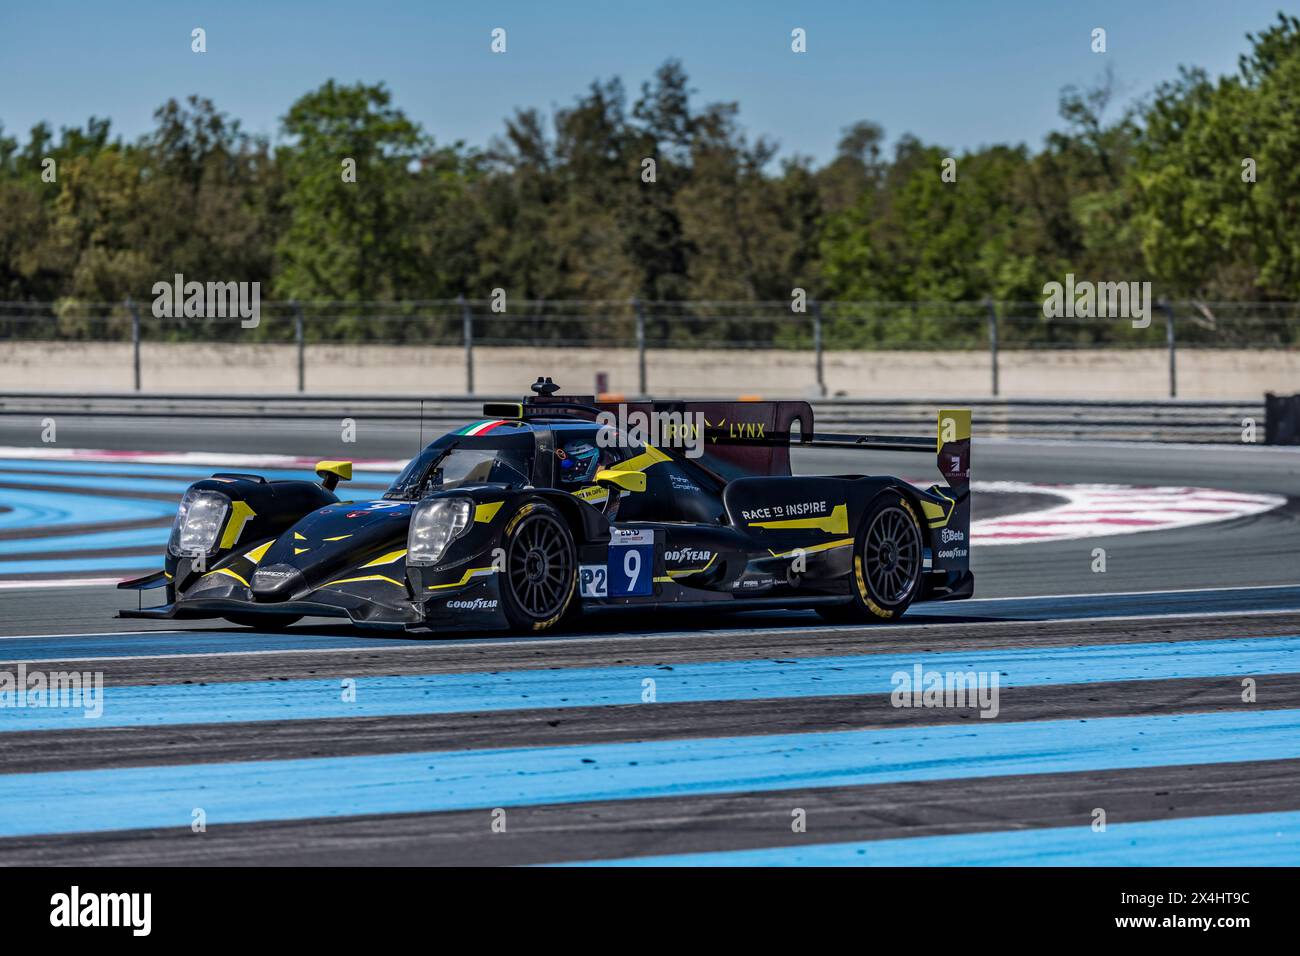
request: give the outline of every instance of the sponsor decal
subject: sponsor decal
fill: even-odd
[[[706,562],[712,557],[713,552],[709,550],[699,550],[688,548],[682,548],[680,549],[667,551],[664,556],[666,561],[671,562]]]
[[[265,587],[270,587],[284,580],[294,576],[295,572],[291,571],[264,569],[259,569],[254,572],[253,579],[253,585],[258,588]]]
[[[765,438],[765,423],[759,422],[734,422],[727,424],[724,419],[718,423],[719,426],[726,425],[727,429],[727,438],[732,439],[741,439],[760,440]]]
[[[741,511],[742,519],[750,522],[756,521],[815,515],[825,515],[830,513],[829,505],[825,500],[817,501],[782,504],[774,504],[770,506]]]
[[[954,542],[962,542],[966,539],[963,531],[944,528],[940,535],[941,543],[946,544]]]
[[[498,603],[497,599],[480,598],[470,599],[458,599],[448,600],[445,605],[448,610],[486,611],[496,610]]]

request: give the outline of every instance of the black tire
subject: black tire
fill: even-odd
[[[571,606],[577,585],[577,551],[572,534],[562,515],[551,505],[540,499],[524,503],[506,525],[503,540],[505,567],[501,587],[504,612],[513,630],[539,632],[551,629],[564,619]]]
[[[837,623],[860,622],[874,623],[896,620],[902,616],[920,591],[923,560],[924,538],[914,505],[900,492],[891,490],[880,495],[870,504],[861,522],[855,539],[851,579],[852,603],[819,608],[818,612],[824,619]]]
[[[278,631],[289,627],[301,620],[301,615],[292,616],[256,614],[241,614],[233,613],[224,615],[224,619],[235,625],[269,631]]]

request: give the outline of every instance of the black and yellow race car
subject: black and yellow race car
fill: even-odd
[[[708,609],[813,608],[832,622],[895,621],[915,601],[967,598],[974,592],[969,559],[970,412],[940,410],[937,442],[925,438],[819,434],[807,402],[598,402],[591,396],[563,397],[549,379],[540,379],[524,402],[485,404],[485,419],[442,436],[410,461],[381,499],[342,502],[336,486],[351,477],[351,462],[323,461],[317,467],[320,483],[225,473],[191,484],[179,505],[162,571],[118,586],[128,589],[166,588],[163,606],[122,611],[120,616],[169,619],[220,618],[261,629],[286,626],[305,616],[333,616],[363,627],[434,631],[475,630],[546,631],[584,609],[686,607]],[[944,483],[921,488],[895,477],[875,475],[792,476],[790,448],[936,451]]]

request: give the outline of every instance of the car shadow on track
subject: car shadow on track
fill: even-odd
[[[813,611],[799,610],[701,613],[697,610],[669,609],[658,610],[652,623],[639,623],[642,616],[616,611],[589,613],[566,626],[547,632],[542,639],[586,638],[595,637],[732,632],[780,630],[800,630],[811,631],[856,629],[875,634],[886,633],[893,627],[922,625],[953,625],[1031,620],[1032,617],[910,613],[897,622],[847,624],[826,622]],[[413,643],[431,640],[529,639],[535,636],[502,630],[439,632],[408,632],[367,629],[326,619],[301,623],[274,633],[289,635],[409,640]],[[258,634],[257,628],[239,628],[225,623],[218,629]],[[197,631],[210,628],[192,628]]]

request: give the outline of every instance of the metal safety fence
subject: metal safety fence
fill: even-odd
[[[827,396],[826,359],[840,352],[955,351],[987,355],[989,396],[999,397],[1004,353],[1038,350],[1159,350],[1166,358],[1169,398],[1178,397],[1178,353],[1194,349],[1294,350],[1300,347],[1300,303],[1212,303],[1188,301],[1154,303],[1145,319],[1048,317],[1041,302],[892,303],[888,302],[530,301],[502,298],[385,302],[261,302],[254,323],[235,317],[158,317],[150,302],[0,302],[0,343],[130,343],[135,391],[142,390],[141,347],[151,343],[249,344],[291,346],[296,350],[297,391],[305,391],[310,347],[322,345],[418,345],[463,351],[466,391],[475,394],[475,350],[506,347],[623,350],[635,355],[636,392],[648,395],[654,384],[653,355],[682,350],[733,350],[796,353],[805,357],[809,392]]]

